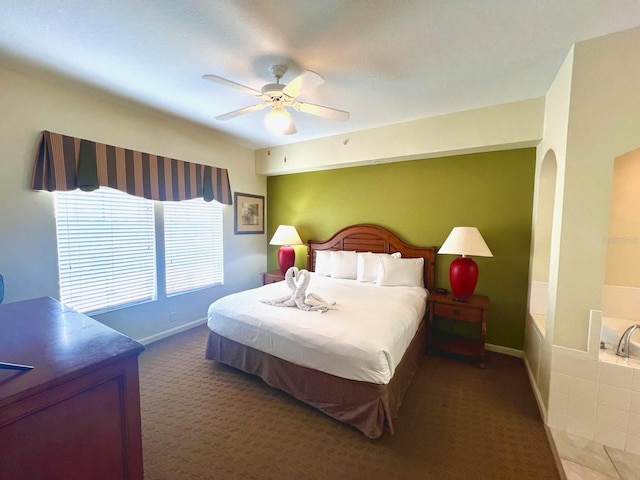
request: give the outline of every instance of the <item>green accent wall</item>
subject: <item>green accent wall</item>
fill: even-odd
[[[267,178],[267,236],[269,240],[280,223],[295,225],[303,241],[328,239],[337,230],[354,223],[371,223],[385,227],[410,244],[440,246],[454,226],[477,226],[495,257],[491,258],[475,257],[480,273],[475,293],[489,296],[491,303],[487,324],[487,343],[523,350],[530,250],[535,163],[535,148],[522,149],[473,154],[274,176]],[[448,270],[454,255],[438,255],[436,261],[436,285],[449,289]],[[306,269],[306,247],[299,245],[296,249],[296,266]],[[277,246],[268,246],[268,269],[277,269]]]

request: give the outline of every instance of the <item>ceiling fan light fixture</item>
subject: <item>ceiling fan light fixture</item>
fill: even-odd
[[[275,65],[270,68],[271,73],[275,78],[275,83],[268,83],[259,90],[240,84],[228,79],[211,74],[204,74],[203,78],[219,84],[237,89],[261,99],[262,102],[216,116],[216,120],[225,121],[259,110],[271,107],[264,119],[266,129],[273,135],[292,135],[298,132],[289,111],[283,107],[292,108],[299,112],[333,120],[346,121],[349,117],[349,112],[325,106],[298,101],[296,99],[301,92],[307,89],[316,87],[324,82],[324,78],[319,74],[310,70],[304,70],[288,83],[283,85],[280,81],[288,68],[284,65]]]
[[[291,125],[292,121],[290,114],[283,107],[275,106],[271,111],[266,114],[264,120],[266,128],[272,133],[278,135],[283,135]]]

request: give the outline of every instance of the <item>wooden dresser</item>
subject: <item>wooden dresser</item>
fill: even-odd
[[[143,479],[141,428],[138,368],[138,356],[145,347],[108,327],[47,297],[35,299],[0,305],[0,361],[32,365],[34,369],[23,372],[0,370],[0,479],[65,479],[90,479],[94,480]]]

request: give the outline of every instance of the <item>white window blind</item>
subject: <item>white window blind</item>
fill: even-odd
[[[199,198],[186,201],[164,203],[165,268],[166,274],[166,292],[168,296],[191,290],[202,288],[223,283],[224,278],[223,263],[222,206],[218,201],[206,202]]]
[[[93,192],[73,191],[69,192],[55,191],[55,209],[57,229],[61,302],[83,313],[98,313],[133,304],[156,299],[156,273],[154,219],[154,207],[152,201],[103,187]]]

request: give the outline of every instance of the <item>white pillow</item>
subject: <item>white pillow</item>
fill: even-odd
[[[357,273],[357,253],[354,251],[331,251],[331,278],[348,279],[356,279]]]
[[[369,253],[359,253],[357,263],[357,280],[361,282],[376,282],[377,274],[380,263],[380,259],[384,256],[390,256],[396,258],[400,258],[402,253],[398,252],[392,254],[388,254],[380,253],[382,254],[367,252]]]
[[[315,273],[322,276],[331,276],[331,258],[330,253],[332,252],[327,250],[325,251],[316,251],[315,254],[316,258],[315,263]]]
[[[386,257],[381,257],[376,282],[379,286],[417,286],[424,287],[424,279],[423,275],[424,269],[424,258],[395,258],[388,256]]]

